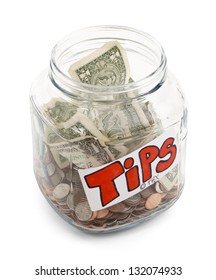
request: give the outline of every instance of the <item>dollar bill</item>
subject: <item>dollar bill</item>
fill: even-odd
[[[143,134],[145,130],[149,125],[149,123],[147,119],[142,111],[140,107],[135,109],[134,105],[131,102],[126,104],[121,104],[118,106],[111,107],[110,109],[104,108],[92,108],[91,112],[91,116],[95,123],[96,127],[108,138],[112,140],[125,138],[139,134]]]
[[[169,192],[175,185],[178,181],[178,166],[177,164],[174,168],[163,177],[159,180],[160,183],[165,191]]]
[[[109,145],[105,147],[104,148],[112,160],[113,161],[122,157],[126,155],[127,155],[128,151],[128,148],[126,146],[122,145]]]
[[[97,139],[96,139],[92,137],[91,138],[87,138],[80,140],[75,140],[74,142],[70,142],[59,144],[53,145],[50,149],[53,154],[54,157],[56,157],[54,155],[59,155],[60,159],[60,160],[65,159],[66,159],[69,164],[70,162],[80,168],[85,168],[96,167],[101,165],[112,161],[111,157],[109,155],[104,148]]]
[[[76,107],[73,103],[63,99],[64,98],[53,98],[46,104],[44,104],[44,107],[45,111],[50,119],[56,124],[60,123],[65,122],[71,118],[72,116],[76,114],[77,110],[77,105]]]
[[[78,61],[70,67],[68,72],[72,78],[80,81],[83,83],[94,85],[105,86],[123,85],[128,83],[130,75],[129,70],[129,65],[127,55],[125,51],[120,44],[116,41],[110,41],[89,55]]]

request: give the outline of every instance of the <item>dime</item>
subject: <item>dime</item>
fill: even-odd
[[[124,199],[124,203],[130,206],[134,206],[138,205],[141,200],[141,196],[140,193],[138,193],[134,195],[125,200]]]
[[[134,207],[134,211],[141,210],[146,207],[143,206],[145,205],[141,205],[139,204]]]
[[[90,224],[89,227],[89,228],[98,229],[98,228],[102,229],[106,227],[106,224],[100,225],[99,226],[94,224]]]
[[[123,211],[125,213],[130,213],[132,211],[133,207],[129,205],[125,204],[124,203],[125,207]],[[125,202],[124,200],[123,203]]]
[[[164,193],[163,192],[160,187],[160,183],[158,182],[155,183],[155,188],[156,192],[160,193]]]
[[[50,179],[52,184],[54,185],[52,186],[56,186],[61,183],[62,179],[61,175],[58,173],[54,173],[51,177]]]
[[[54,190],[53,193],[54,198],[57,200],[62,200],[66,199],[66,198],[68,195],[70,191],[70,186],[67,184],[62,184],[64,183],[57,185]]]
[[[124,221],[129,218],[131,214],[129,213],[119,213],[117,219],[119,221]]]
[[[59,207],[59,211],[60,210],[65,214],[67,215],[71,213],[72,210],[67,208],[68,209],[66,209],[59,205],[58,209]]]
[[[108,209],[112,212],[116,213],[123,212],[125,209],[125,205],[124,204],[120,202],[121,203],[118,203],[109,207]]]
[[[74,199],[74,197],[72,193],[70,193],[67,197],[67,203],[68,207],[72,210],[75,210]]]
[[[92,216],[92,212],[89,205],[87,201],[85,202],[80,202],[75,208],[75,213],[77,217],[80,221],[86,221],[90,220],[91,216]]]
[[[85,192],[84,193],[83,189],[75,188],[72,194],[73,194],[74,204],[75,208],[80,202],[86,202],[87,200],[87,198]]]
[[[160,194],[158,193],[153,193],[155,194],[151,194],[147,199],[145,204],[145,208],[149,210],[155,209],[160,203],[162,199]]]
[[[47,167],[47,172],[49,176],[52,176],[55,172],[55,166],[52,162],[48,164]]]
[[[65,204],[61,203],[58,202],[58,203],[61,207],[61,208],[65,210],[70,210],[68,209],[72,210],[66,205],[68,204],[63,203]]]

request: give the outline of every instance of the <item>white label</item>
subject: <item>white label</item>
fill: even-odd
[[[99,167],[79,170],[79,174],[92,211],[94,211],[109,207],[126,199],[132,196],[153,184],[154,183],[164,176],[176,166],[178,162],[178,143],[176,130],[172,127],[168,129],[161,135],[149,143],[129,154],[117,160]]]

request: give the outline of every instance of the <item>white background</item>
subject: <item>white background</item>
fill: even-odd
[[[91,264],[96,268],[113,268],[126,269],[119,277],[95,277],[95,279],[197,279],[214,279],[216,273],[215,260],[216,242],[215,217],[216,213],[215,152],[216,89],[215,85],[216,75],[215,71],[216,59],[216,19],[214,1],[188,1],[162,0],[140,1],[94,0],[88,1],[44,0],[30,1],[0,1],[0,75],[1,105],[0,109],[1,153],[0,226],[0,251],[1,257],[0,278],[5,280],[10,279],[93,279],[93,277],[67,277],[35,276],[35,269],[41,265],[46,268],[57,266],[64,268],[73,268],[77,266],[87,269]],[[180,199],[170,210],[151,221],[128,230],[113,234],[99,235],[90,235],[73,228],[59,217],[49,206],[40,192],[33,175],[32,166],[32,146],[28,95],[31,83],[41,70],[48,66],[52,47],[61,37],[80,28],[100,24],[113,24],[130,26],[146,31],[158,39],[166,51],[169,67],[176,74],[184,89],[188,100],[189,116],[186,175],[186,183],[184,191]],[[165,276],[161,277],[151,276],[127,276],[129,266],[183,266],[183,276]]]

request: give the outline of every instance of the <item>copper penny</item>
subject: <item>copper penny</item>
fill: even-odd
[[[151,195],[147,198],[145,205],[145,208],[149,210],[151,210],[157,208],[157,207],[160,203],[162,199],[161,194],[157,193],[155,193]]]
[[[106,207],[106,209],[104,209],[97,211],[97,219],[102,219],[106,217],[109,213],[109,211]]]

